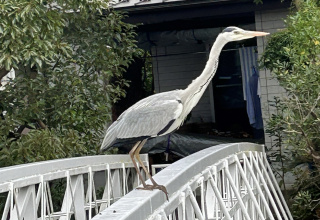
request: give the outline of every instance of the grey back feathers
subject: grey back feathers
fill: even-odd
[[[119,116],[119,117],[108,129],[105,137],[101,146],[101,150],[105,150],[112,146],[113,143],[118,139],[123,139],[139,137],[143,136],[147,138],[148,137],[153,137],[163,135],[167,133],[173,123],[181,114],[183,107],[181,102],[180,97],[181,90],[176,90],[174,91],[160,93],[153,95],[141,100],[129,108]]]

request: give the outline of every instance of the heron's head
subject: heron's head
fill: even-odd
[[[252,31],[243,30],[243,29],[236,27],[232,26],[224,29],[221,34],[229,41],[237,41],[252,38],[258,36],[265,36],[269,34],[269,33],[264,32]]]

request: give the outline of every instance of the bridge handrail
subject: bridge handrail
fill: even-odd
[[[191,155],[174,163],[154,176],[156,182],[166,187],[169,193],[169,201],[167,201],[163,192],[158,190],[151,191],[139,190],[134,190],[94,217],[93,220],[126,220],[144,220],[159,219],[163,220],[172,219],[189,219],[231,219],[233,215],[238,215],[238,219],[293,219],[270,168],[265,156],[264,147],[260,145],[249,143],[236,143],[234,144],[225,144],[211,147]],[[214,208],[206,208],[210,201],[218,205]],[[200,191],[200,198],[196,199],[197,195],[196,191]],[[261,217],[259,218],[249,218],[253,215]],[[236,177],[237,180],[233,181],[232,177]],[[274,211],[276,217],[272,216]],[[269,209],[271,205],[273,210]]]
[[[105,170],[107,164],[109,164],[110,168],[121,168],[122,163],[129,167],[134,167],[130,158],[128,155],[100,155],[98,156],[91,156],[77,157],[45,161],[18,165],[0,168],[0,192],[7,191],[5,185],[12,183],[19,184],[20,187],[27,186],[31,184],[25,180],[36,178],[43,175],[47,176],[47,180],[57,179],[65,176],[65,172],[68,170],[72,172],[72,174],[83,173],[88,172],[90,166],[94,171]],[[148,155],[144,153],[141,157],[144,162],[148,162]]]
[[[1,219],[6,219],[10,216],[10,220],[31,219],[38,219],[38,211],[41,210],[41,214],[40,219],[69,219],[73,214],[77,220],[84,219],[90,219],[96,213],[107,207],[122,196],[129,192],[131,188],[139,185],[139,180],[135,172],[134,167],[129,155],[100,155],[98,156],[90,156],[53,160],[33,163],[0,168],[0,194],[2,198],[6,198]],[[62,195],[63,197],[62,205],[58,211],[54,210],[52,202],[52,197],[50,188],[56,180],[65,181],[66,186]],[[98,176],[103,185],[103,194],[102,198],[97,198],[98,185],[96,180]],[[149,163],[147,154],[142,154],[141,158],[144,164],[148,167]]]

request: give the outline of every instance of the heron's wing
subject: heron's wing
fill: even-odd
[[[138,103],[127,110],[119,119],[117,126],[118,133],[116,138],[128,138],[144,136],[156,136],[161,134],[165,132],[181,114],[183,106],[180,100],[158,100],[160,99],[147,102]]]
[[[183,109],[183,106],[178,96],[174,92],[168,93],[162,93],[150,96],[138,102],[132,106],[120,115],[117,121],[114,122],[108,129],[100,149],[108,149],[117,139],[121,139],[141,137],[151,137],[159,135],[165,132],[181,114]]]

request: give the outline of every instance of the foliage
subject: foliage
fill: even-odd
[[[297,190],[293,197],[292,211],[295,219],[315,219],[315,217],[320,217],[319,213],[320,209],[320,176],[317,170],[315,170],[312,166],[307,169],[295,168],[294,173],[296,175],[297,179],[295,186]]]
[[[5,147],[2,150],[0,160],[0,166],[6,166],[14,164],[20,164],[53,159],[57,159],[63,157],[71,157],[86,154],[88,150],[83,146],[85,146],[83,141],[74,130],[64,130],[60,131],[53,129],[45,129],[41,130],[34,130],[30,131],[27,135],[22,136],[20,141],[13,141],[10,145],[10,150]],[[7,142],[2,144],[7,145]]]
[[[6,85],[5,90],[1,91],[0,110],[1,117],[0,136],[0,154],[2,166],[34,161],[96,153],[101,140],[105,125],[110,119],[110,111],[112,103],[117,101],[120,97],[125,95],[124,87],[128,86],[128,82],[122,78],[123,71],[128,67],[134,55],[138,50],[135,44],[134,26],[123,22],[124,15],[108,8],[108,3],[100,0],[87,1],[67,0],[50,1],[36,0],[0,0],[0,80],[3,76],[2,73],[14,68],[17,78]],[[21,134],[24,128],[33,130],[25,136]]]
[[[281,86],[285,88],[288,93],[288,97],[282,99],[283,111],[283,122],[288,140],[292,146],[296,146],[297,153],[311,159],[314,163],[319,164],[320,160],[318,156],[319,137],[318,136],[320,129],[319,123],[320,115],[319,107],[320,91],[319,83],[320,79],[320,35],[317,33],[320,28],[320,9],[315,0],[310,0],[305,2],[297,13],[289,16],[286,22],[288,27],[285,31],[275,34],[270,38],[268,46],[262,59],[263,64],[268,68],[271,69],[279,81]],[[287,39],[283,39],[284,35]]]
[[[67,184],[66,185],[67,181],[65,177],[64,179],[60,179],[54,180],[50,182],[50,189],[52,201],[53,206],[53,210],[56,212],[58,212],[60,211],[63,204],[63,200],[65,195]]]
[[[267,125],[266,130],[270,137],[272,137],[274,143],[271,147],[267,148],[268,156],[271,161],[272,168],[275,175],[280,180],[279,184],[283,191],[286,197],[287,191],[285,181],[285,175],[289,169],[287,165],[290,155],[290,151],[285,148],[283,133],[284,133],[283,116],[283,107],[281,101],[279,97],[275,97],[273,103],[269,104],[275,108],[275,114],[272,115],[271,119]]]
[[[274,128],[280,124],[283,126],[283,132],[286,146],[292,147],[292,153],[294,157],[293,163],[308,163],[312,170],[307,177],[296,176],[297,180],[293,206],[295,210],[296,219],[309,219],[308,215],[303,217],[305,210],[301,204],[308,201],[310,206],[314,207],[317,202],[317,196],[320,195],[320,189],[315,179],[320,180],[320,175],[319,171],[320,165],[320,139],[319,135],[320,131],[320,69],[320,37],[319,33],[320,27],[320,3],[316,0],[297,1],[298,5],[295,12],[288,16],[286,20],[287,28],[280,32],[271,36],[269,43],[261,60],[264,66],[272,70],[281,85],[287,92],[288,96],[280,99],[281,105],[281,117],[274,117],[269,121],[269,126]],[[306,184],[299,184],[304,180]],[[315,216],[314,212],[309,216]],[[311,211],[317,210],[315,208]]]
[[[293,205],[293,214],[296,218],[297,219],[313,219],[311,210],[312,208],[310,204],[311,204],[312,200],[310,193],[307,191],[300,191],[302,192],[298,192],[298,193],[295,197],[295,202]]]

